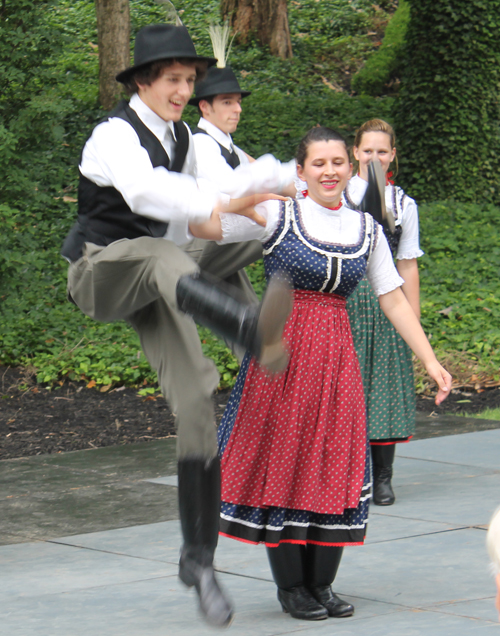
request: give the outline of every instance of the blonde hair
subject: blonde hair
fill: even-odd
[[[490,522],[486,540],[487,547],[496,575],[500,574],[500,506],[494,514]]]
[[[364,123],[357,129],[353,146],[355,147],[359,147],[361,143],[363,135],[370,132],[381,132],[389,135],[391,148],[394,149],[396,145],[396,136],[393,127],[382,119],[373,119]],[[355,167],[355,171],[357,171],[359,167],[357,161],[353,157],[353,163]],[[397,154],[395,159],[396,163],[396,174],[398,170],[398,161]]]

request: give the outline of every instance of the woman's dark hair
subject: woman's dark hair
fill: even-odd
[[[303,166],[307,156],[307,151],[310,144],[320,141],[339,141],[343,143],[345,147],[347,156],[349,156],[349,154],[346,142],[343,136],[336,131],[330,128],[322,126],[316,126],[318,127],[311,128],[302,139],[296,151],[296,160],[298,165]]]
[[[202,60],[197,60],[190,58],[173,58],[171,59],[161,60],[150,63],[136,70],[131,77],[124,82],[125,91],[130,96],[138,91],[138,84],[150,86],[153,82],[161,76],[164,70],[177,63],[189,66],[195,65],[197,74],[196,81],[201,81],[205,76],[207,68],[207,63]]]

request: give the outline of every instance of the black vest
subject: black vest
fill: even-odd
[[[201,128],[197,127],[193,130],[193,134],[205,134],[211,137],[218,144],[220,148],[221,154],[232,169],[237,168],[240,164],[240,160],[237,154],[234,150],[230,151],[221,144],[214,138],[205,130]]]
[[[131,210],[118,190],[111,186],[101,187],[91,181],[80,173],[78,196],[78,218],[65,239],[61,254],[72,262],[76,261],[82,256],[84,242],[90,242],[104,247],[117,240],[125,238],[132,239],[144,236],[163,237],[169,224],[150,219],[135,213]],[[164,148],[158,139],[129,106],[126,101],[122,101],[103,121],[116,117],[123,119],[133,127],[137,134],[141,144],[147,151],[154,168],[161,166],[173,172],[181,172],[185,161],[189,145],[189,132],[182,122],[173,123],[177,140],[174,159],[171,163]]]

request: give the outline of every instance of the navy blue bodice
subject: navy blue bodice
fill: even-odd
[[[394,233],[392,233],[384,226],[382,226],[386,238],[393,257],[396,257],[399,244],[403,230],[401,223],[397,221],[402,218],[405,200],[407,196],[403,190],[396,186],[392,185],[392,190],[391,194],[392,202],[392,211],[396,224]],[[353,210],[357,210],[357,206],[352,199],[349,192],[349,185],[348,183],[343,195],[343,200],[346,205]]]
[[[361,219],[361,228],[358,242],[352,245],[345,245],[323,242],[309,236],[304,228],[298,203],[293,199],[281,204],[280,223],[270,240],[264,244],[264,262],[266,278],[278,272],[285,272],[290,278],[294,288],[313,291],[332,292],[346,298],[352,293],[365,274],[368,260],[375,243],[375,224],[370,214],[359,212]]]

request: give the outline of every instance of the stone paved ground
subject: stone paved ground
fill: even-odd
[[[195,593],[184,590],[175,577],[181,536],[177,519],[174,439],[0,461],[0,635],[13,636],[158,636],[201,635],[215,633],[197,617]],[[500,429],[427,438],[399,447],[395,468],[396,505],[386,508],[372,507],[366,545],[347,550],[334,588],[357,606],[354,618],[310,623],[295,620],[280,612],[263,548],[222,539],[216,559],[222,580],[233,598],[238,612],[230,632],[238,636],[277,636],[282,634],[360,636],[464,636],[472,634],[500,634],[494,604],[494,583],[490,574],[484,542],[486,526],[500,499]],[[453,428],[453,421],[439,425]]]

